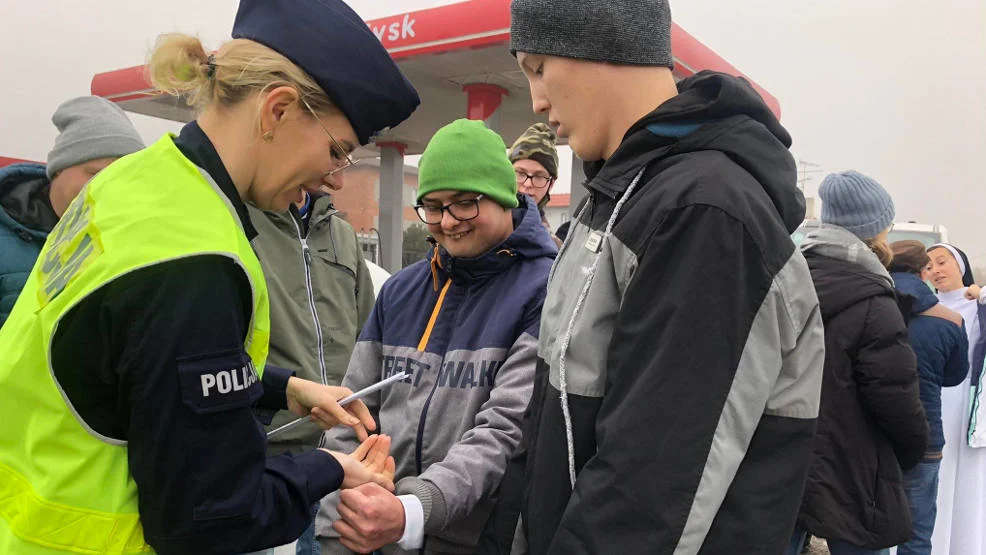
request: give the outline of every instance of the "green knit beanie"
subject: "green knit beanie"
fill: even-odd
[[[432,138],[419,161],[419,187],[417,198],[418,203],[428,193],[446,190],[475,192],[482,194],[506,208],[518,207],[516,176],[512,165],[507,156],[505,143],[499,135],[487,128],[483,122],[464,119],[460,119],[440,129]]]

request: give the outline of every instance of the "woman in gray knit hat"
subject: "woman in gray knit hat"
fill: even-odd
[[[827,176],[818,190],[823,202],[822,227],[809,234],[802,248],[814,282],[825,327],[825,363],[814,455],[796,528],[788,553],[798,553],[806,531],[827,540],[831,554],[885,554],[911,536],[910,508],[903,487],[902,471],[913,467],[923,458],[928,440],[928,426],[919,397],[915,357],[907,342],[907,331],[887,268],[893,256],[886,240],[896,211],[891,197],[878,182],[853,170]]]

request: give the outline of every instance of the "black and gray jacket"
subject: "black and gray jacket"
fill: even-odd
[[[521,525],[529,553],[778,554],[791,536],[808,469],[819,402],[825,342],[817,299],[806,262],[789,237],[806,214],[787,133],[746,81],[705,71],[678,84],[680,94],[635,124],[610,160],[586,165],[588,196],[554,266],[542,317],[537,376],[525,434],[528,456]]]

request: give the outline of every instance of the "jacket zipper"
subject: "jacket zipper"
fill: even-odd
[[[419,424],[416,436],[415,449],[415,458],[417,474],[420,475],[423,471],[423,436],[429,408],[439,383],[439,377],[444,366],[444,356],[435,374],[435,381],[419,417]],[[452,283],[451,277],[449,278],[440,293],[428,324],[423,336],[418,346],[418,351],[424,351],[430,338],[431,333],[443,306],[446,295]]]
[[[324,339],[319,319],[317,313],[312,282],[311,273],[312,256],[307,241],[307,237],[302,234],[302,228],[292,213],[291,219],[295,226],[302,249],[305,274],[305,280],[309,303],[310,308],[315,328],[317,343],[321,382],[327,385],[327,372],[324,357]]]
[[[435,382],[423,408],[419,418],[419,426],[416,436],[415,451],[416,473],[419,476],[423,471],[423,455],[422,451],[424,426],[425,426],[428,411],[433,397],[437,389],[439,381],[438,377],[444,365],[444,357],[435,376]]]

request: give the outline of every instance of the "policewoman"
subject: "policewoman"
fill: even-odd
[[[157,90],[188,93],[201,115],[181,131],[111,165],[88,184],[53,231],[0,337],[0,554],[244,553],[292,542],[309,526],[312,504],[335,489],[372,481],[389,485],[388,437],[372,436],[351,456],[319,450],[297,456],[265,457],[266,442],[259,413],[288,408],[298,414],[310,414],[321,424],[373,428],[372,418],[361,403],[347,413],[334,402],[347,391],[297,379],[288,371],[265,367],[269,333],[268,300],[263,272],[249,242],[255,233],[244,204],[248,200],[264,210],[283,211],[309,191],[337,188],[341,170],[353,163],[349,153],[381,129],[404,121],[420,102],[417,94],[363,21],[340,0],[242,0],[229,42],[209,56],[197,38],[175,35],[161,37],[150,60],[150,76]]]

